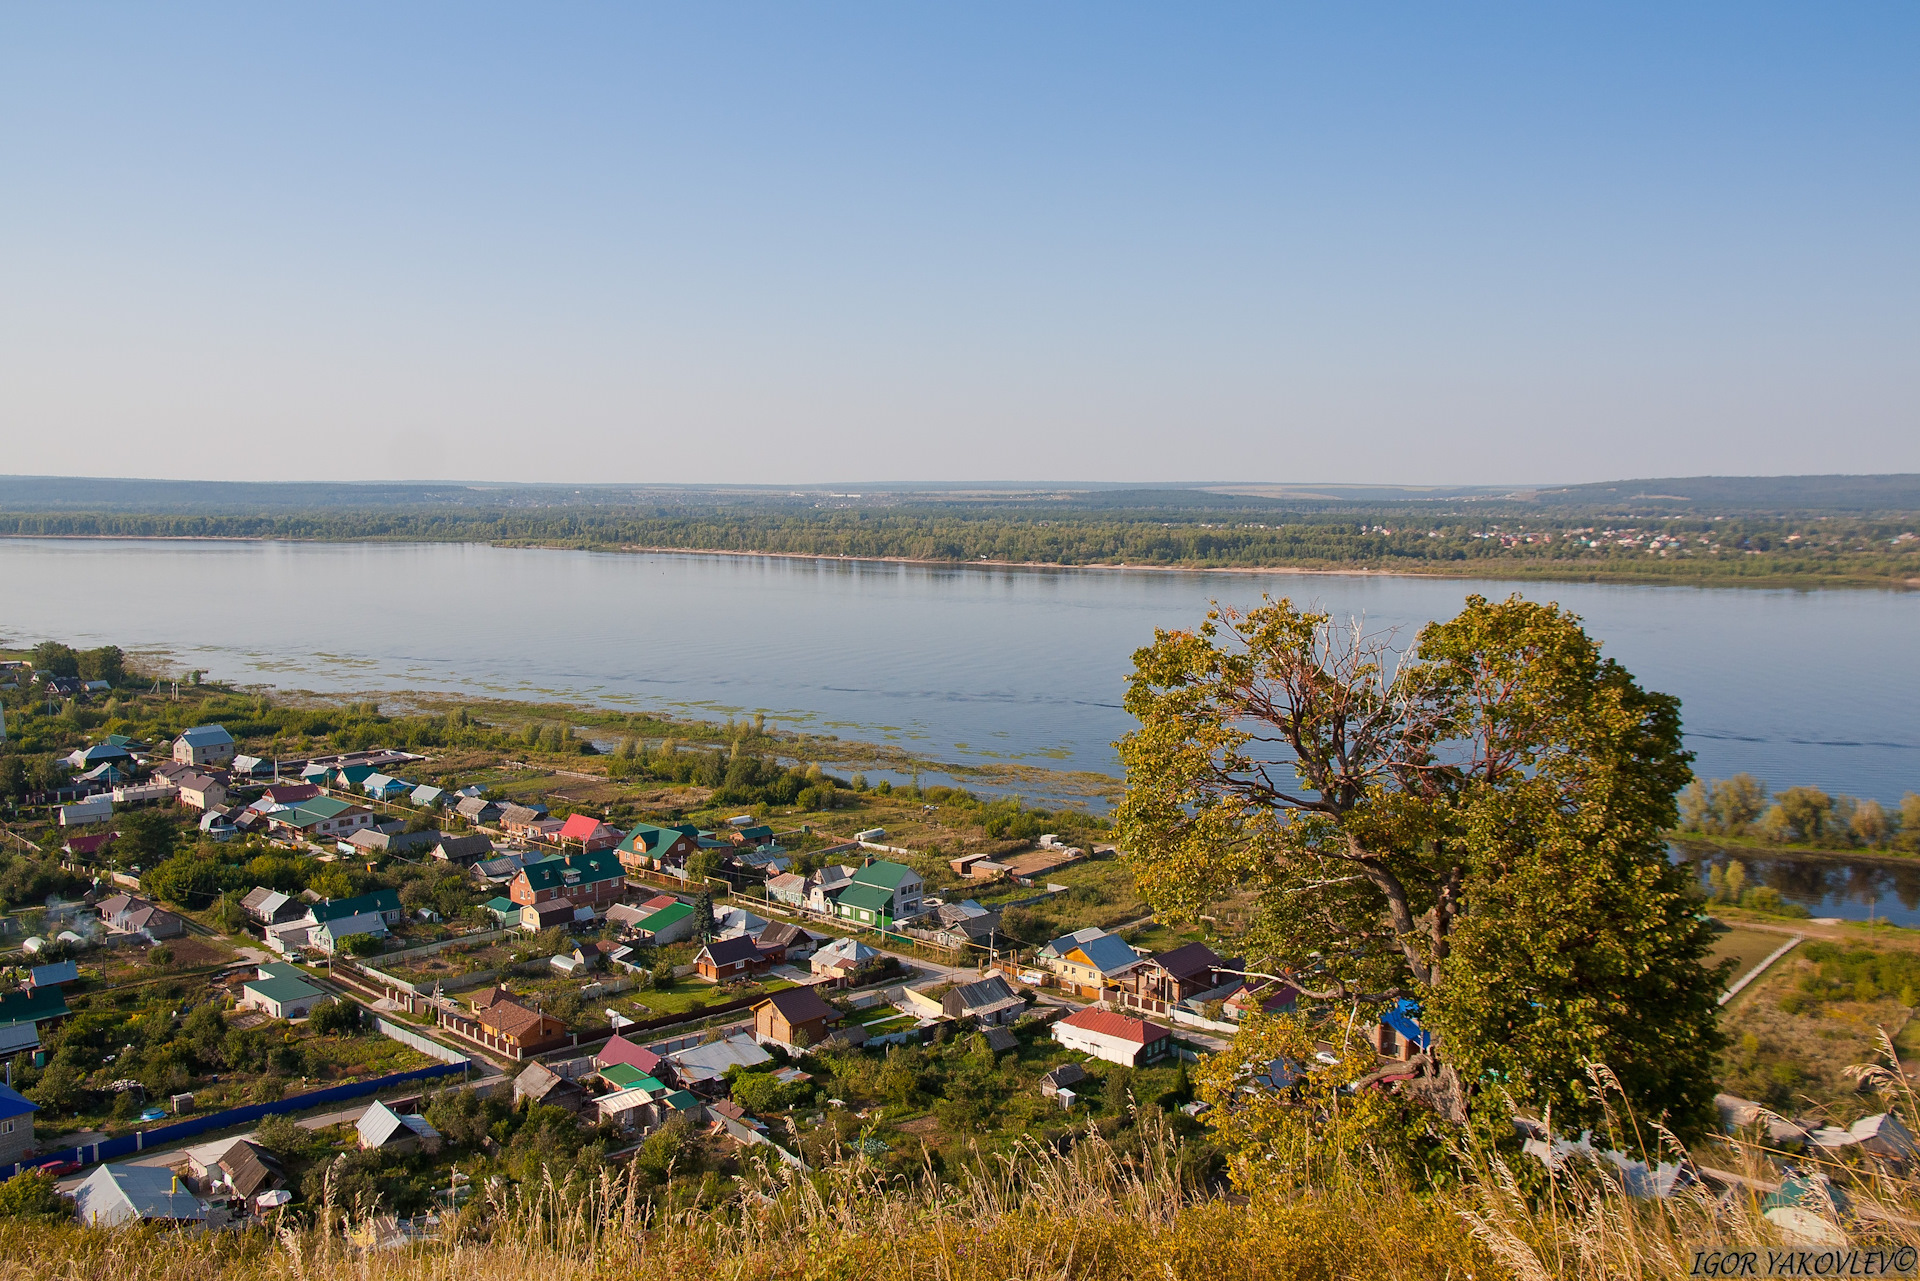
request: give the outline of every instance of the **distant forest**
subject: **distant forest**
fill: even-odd
[[[1806,477],[1653,480],[1520,493],[1304,490],[1282,496],[1197,490],[873,487],[858,492],[532,486],[244,484],[0,478],[0,535],[451,541],[606,550],[676,549],[932,561],[1216,568],[1363,569],[1534,578],[1823,585],[1920,585],[1920,477]]]

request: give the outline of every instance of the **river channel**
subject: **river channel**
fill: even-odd
[[[1421,623],[1455,613],[1468,593],[1558,601],[1574,611],[1646,685],[1682,697],[1688,744],[1707,777],[1748,770],[1779,788],[1797,782],[1891,802],[1920,781],[1920,593],[1711,589],[1583,584],[1519,584],[1415,577],[950,567],[697,554],[620,554],[436,544],[101,540],[0,540],[0,641],[14,645],[46,638],[160,651],[224,680],[327,692],[429,690],[497,697],[577,700],[716,718],[762,710],[773,720],[858,739],[892,742],[936,761],[1005,761],[1115,773],[1113,742],[1130,728],[1121,704],[1131,652],[1162,628],[1196,625],[1213,599],[1245,607],[1269,592],[1317,604],[1410,643]]]

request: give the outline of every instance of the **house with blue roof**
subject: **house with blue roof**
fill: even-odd
[[[1405,1061],[1428,1050],[1432,1043],[1432,1037],[1419,1022],[1420,1006],[1414,1000],[1402,999],[1386,1010],[1381,1016],[1372,1036],[1373,1047],[1381,1056]]]
[[[22,1160],[35,1146],[33,1114],[39,1110],[38,1106],[8,1086],[0,1085],[0,1166],[12,1165]]]
[[[1040,952],[1037,959],[1041,967],[1053,973],[1067,986],[1082,994],[1097,998],[1105,989],[1115,986],[1121,978],[1145,959],[1120,937],[1096,927],[1087,927],[1049,942]]]

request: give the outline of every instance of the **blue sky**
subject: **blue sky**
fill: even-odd
[[[1920,470],[1920,6],[1271,6],[1052,5],[13,5],[0,10],[0,416],[7,472],[173,476],[787,482],[913,478],[1521,483],[1678,474]]]

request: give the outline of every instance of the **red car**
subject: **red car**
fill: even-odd
[[[81,1162],[71,1159],[58,1159],[42,1163],[32,1165],[28,1167],[51,1175],[59,1178],[75,1172],[82,1168]]]

